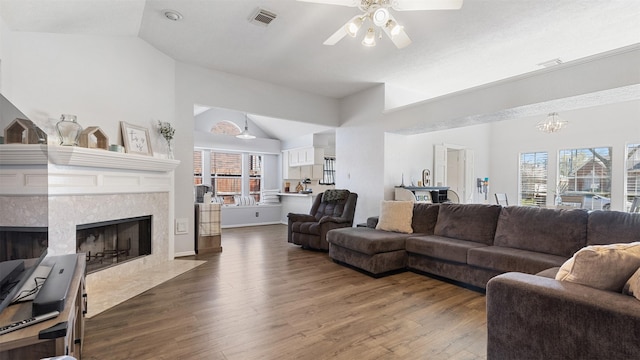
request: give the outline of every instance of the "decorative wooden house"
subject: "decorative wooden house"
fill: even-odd
[[[17,143],[22,144],[30,144],[47,143],[47,137],[46,133],[37,127],[31,120],[17,118],[4,129],[4,142],[7,144]]]
[[[84,129],[81,133],[79,139],[79,146],[87,148],[97,148],[101,149],[108,150],[109,146],[109,141],[108,137],[105,132],[96,126],[92,126]]]

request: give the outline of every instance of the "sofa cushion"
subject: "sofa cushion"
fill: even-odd
[[[526,273],[535,274],[552,267],[561,266],[566,259],[565,257],[519,249],[496,246],[481,247],[469,249],[467,256],[467,264],[475,266],[505,272],[509,272],[513,271]]]
[[[624,294],[629,295],[635,296],[639,301],[640,299],[640,266],[635,273],[628,280],[625,284],[623,291]]]
[[[444,237],[433,235],[427,235],[423,236],[411,236],[406,241],[406,248],[407,252],[429,256],[435,258],[457,262],[463,264],[467,262],[467,251],[472,248],[479,247],[486,247],[487,245],[481,243]]]
[[[571,258],[564,263],[556,276],[556,280],[572,282],[592,287],[597,289],[621,292],[626,282],[640,266],[640,242],[628,243],[604,245],[594,245],[588,246],[580,250]]]
[[[440,204],[437,222],[434,231],[435,235],[464,240],[479,242],[489,245],[493,243],[496,227],[497,220],[502,207],[498,205],[470,204]]]
[[[293,223],[292,224],[292,232],[297,233],[320,235],[320,224],[317,222],[295,222]]]
[[[586,245],[603,245],[617,243],[627,243],[640,241],[640,213],[628,213],[616,211],[595,211],[589,214],[587,229],[587,241]]]
[[[327,233],[327,240],[330,244],[334,244],[347,249],[370,255],[386,252],[405,249],[405,239],[411,235],[378,230],[362,227],[355,228],[343,228],[331,230]]]
[[[379,220],[376,226],[377,230],[391,231],[409,234],[413,232],[412,226],[413,208],[413,202],[409,201],[383,201],[381,203]]]
[[[558,265],[557,267],[553,267],[542,271],[535,274],[535,275],[552,279],[555,279],[555,277],[560,268]]]
[[[430,235],[433,235],[437,220],[438,216],[439,208],[439,204],[415,203],[414,205],[413,212],[412,226],[414,234],[415,233]]]
[[[588,212],[581,210],[559,210],[520,206],[504,207],[499,217],[496,231],[494,245],[504,247],[508,247],[561,256],[567,259],[581,248],[585,246],[586,240]]]

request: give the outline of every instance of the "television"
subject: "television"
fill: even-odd
[[[10,181],[0,181],[0,312],[13,303],[14,298],[23,286],[30,287],[27,282],[32,274],[38,267],[47,254],[48,246],[48,194],[46,185],[30,189],[30,193],[24,194],[16,190]],[[29,119],[2,94],[0,94],[0,128],[4,129],[17,118]],[[3,150],[10,148],[6,145],[0,145],[0,173],[10,174],[13,169],[22,167],[8,157]],[[38,168],[46,172],[47,166],[47,157],[45,153],[41,164],[30,162],[28,166]],[[43,152],[47,152],[47,146],[37,145]]]
[[[15,298],[23,288],[35,290],[43,281],[36,282],[32,284],[27,283],[34,272],[38,267],[47,254],[48,247],[47,238],[47,228],[13,227],[0,227],[0,313],[7,307],[13,303]]]

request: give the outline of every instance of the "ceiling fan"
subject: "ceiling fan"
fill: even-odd
[[[325,45],[334,45],[348,34],[354,38],[357,34],[359,29],[366,23],[370,23],[369,27],[362,42],[366,46],[375,46],[376,31],[375,26],[385,32],[397,48],[403,48],[409,45],[411,41],[401,25],[395,19],[389,11],[391,9],[399,11],[438,10],[460,9],[464,0],[299,0],[297,1],[334,5],[338,5],[352,7],[357,7],[364,13],[361,15],[356,15],[340,28],[323,43]]]

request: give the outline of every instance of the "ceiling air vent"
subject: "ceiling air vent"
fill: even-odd
[[[252,23],[263,26],[267,26],[275,19],[277,15],[276,14],[266,10],[262,9],[257,9],[257,11],[251,16],[250,21]]]

